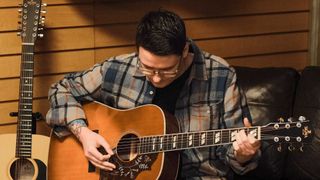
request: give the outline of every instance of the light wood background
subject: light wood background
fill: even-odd
[[[45,116],[48,109],[47,93],[50,84],[59,80],[66,73],[83,70],[108,57],[119,54],[135,51],[134,42],[135,28],[138,20],[148,11],[162,7],[176,12],[185,20],[188,35],[205,50],[224,58],[233,65],[256,67],[292,67],[299,70],[310,64],[308,58],[308,50],[310,22],[310,0],[201,0],[195,1],[176,0],[42,0],[48,4],[45,29],[43,39],[37,41],[36,46],[34,88],[34,111],[39,111]],[[17,37],[18,5],[23,0],[0,0],[0,7],[0,133],[15,132],[16,118],[9,117],[9,112],[17,110],[19,83],[20,55],[21,51],[21,39]],[[39,133],[47,134],[48,130],[42,121],[37,128]]]

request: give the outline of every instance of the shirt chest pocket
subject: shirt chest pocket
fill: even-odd
[[[198,131],[212,129],[217,129],[219,124],[222,104],[221,101],[220,102],[209,104],[193,104],[190,108],[190,122],[189,131]]]

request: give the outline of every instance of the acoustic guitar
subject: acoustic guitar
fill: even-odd
[[[258,140],[267,140],[278,143],[289,143],[291,151],[296,147],[296,143],[302,144],[310,140],[312,133],[308,120],[293,121],[272,123],[264,126],[258,126],[247,128],[240,128],[209,130],[197,132],[193,132],[179,133],[178,123],[174,117],[164,113],[157,105],[145,105],[127,110],[119,110],[97,102],[94,102],[84,105],[84,108],[88,122],[88,127],[103,136],[110,145],[115,154],[108,160],[116,165],[116,169],[110,172],[97,169],[88,162],[83,153],[82,146],[74,136],[72,136],[62,139],[52,138],[50,145],[49,166],[49,176],[51,180],[79,180],[126,179],[150,180],[159,179],[176,179],[179,162],[179,151],[186,149],[223,145],[232,143],[235,139],[235,134],[242,129],[247,133],[253,134]],[[104,149],[99,148],[100,152],[105,153]]]
[[[34,54],[34,44],[37,37],[42,35],[38,33],[38,25],[41,24],[44,19],[40,15],[42,6],[46,6],[39,0],[24,0],[21,8],[19,11],[22,17],[20,34],[22,39],[22,45],[21,66],[20,79],[19,100],[18,107],[17,130],[17,134],[0,134],[0,140],[1,144],[0,151],[0,179],[3,180],[36,180],[34,179],[43,180],[47,179],[47,163],[48,159],[50,138],[46,136],[32,134],[32,128],[33,78]]]

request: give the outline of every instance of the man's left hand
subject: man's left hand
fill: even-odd
[[[247,135],[244,130],[242,130],[236,134],[236,141],[233,142],[234,154],[237,161],[241,164],[242,164],[248,161],[256,154],[259,149],[261,145],[260,141],[255,138],[254,135],[250,134]],[[251,127],[251,124],[247,118],[244,118],[244,123],[245,127]]]

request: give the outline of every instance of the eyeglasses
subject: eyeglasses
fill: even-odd
[[[179,62],[173,69],[176,69],[174,70],[157,70],[146,68],[145,65],[142,64],[140,60],[138,60],[137,65],[136,64],[138,70],[142,72],[143,74],[147,76],[151,76],[158,75],[165,78],[172,78],[176,76],[178,74],[180,65],[181,63],[181,59],[180,57]]]

